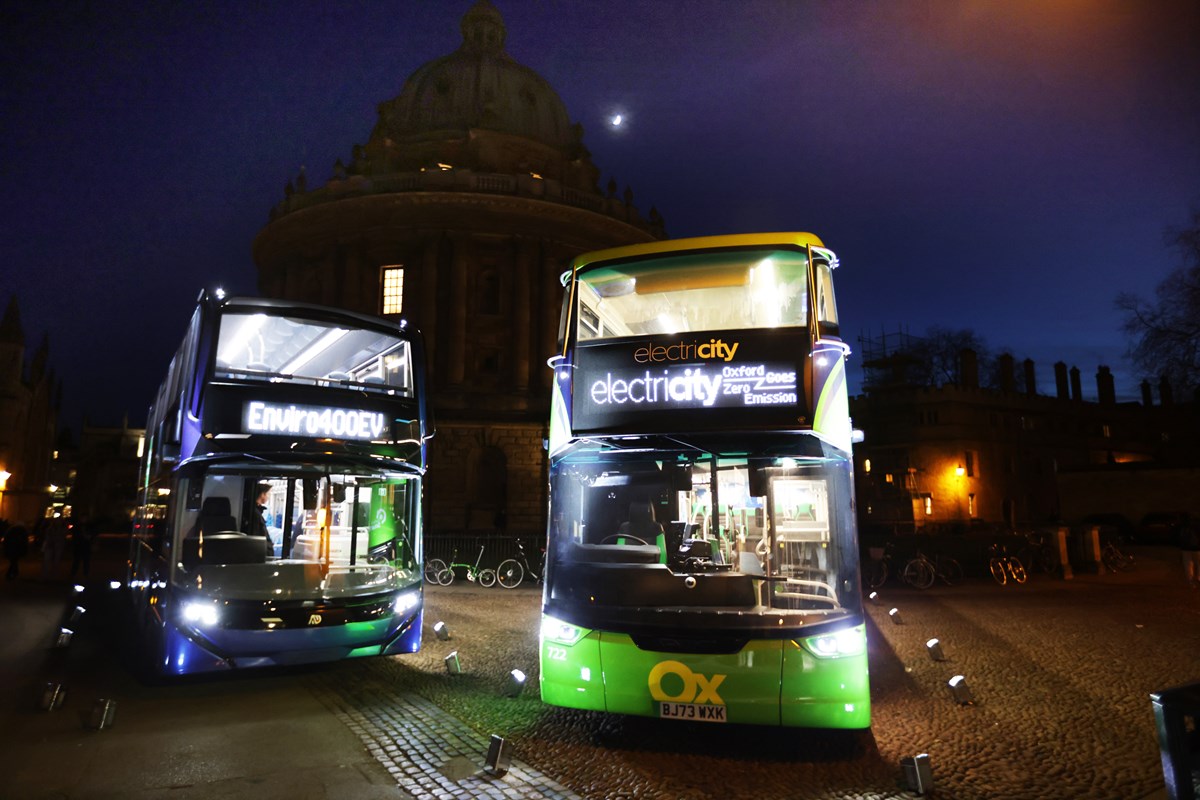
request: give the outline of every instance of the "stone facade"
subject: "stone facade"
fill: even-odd
[[[27,369],[25,339],[16,298],[12,296],[0,322],[0,469],[10,474],[0,494],[0,519],[31,526],[43,515],[48,503],[55,438],[57,410],[62,389],[48,365],[49,349],[48,340],[43,339]]]
[[[366,144],[354,146],[348,164],[338,160],[324,185],[310,187],[305,173],[292,181],[253,245],[262,295],[339,306],[366,313],[383,314],[382,271],[403,268],[402,317],[425,334],[436,436],[431,440],[428,529],[436,531],[504,528],[523,532],[544,530],[547,467],[545,453],[551,374],[545,360],[555,353],[562,292],[559,276],[578,253],[664,237],[663,222],[654,209],[643,219],[627,188],[619,198],[615,184],[599,190],[598,171],[583,143],[581,126],[571,124],[564,105],[546,81],[503,51],[507,33],[499,11],[487,0],[480,0],[462,17],[463,44],[454,52],[420,67],[406,82],[399,96],[380,104],[378,120]]]

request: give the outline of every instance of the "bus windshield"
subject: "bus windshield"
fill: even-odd
[[[687,609],[688,619],[769,628],[782,615],[800,620],[813,615],[826,622],[861,610],[849,488],[849,461],[824,451],[814,442],[789,457],[752,457],[686,450],[652,447],[595,452],[584,447],[560,460],[552,469],[551,490],[555,499],[547,590],[548,612],[595,624],[597,614],[611,623],[621,619],[637,625],[680,625],[681,617],[661,614],[661,610]]]
[[[410,398],[413,392],[412,369],[409,342],[394,335],[365,328],[346,329],[335,324],[286,316],[230,311],[221,316],[216,353],[216,377],[226,379],[268,379],[275,383],[293,383],[325,385],[336,382],[352,384]]]
[[[329,598],[373,595],[397,585],[410,585],[420,581],[419,483],[416,477],[390,474],[343,474],[336,471],[262,471],[212,469],[197,477],[180,477],[167,518],[171,541],[161,542],[172,565],[174,585],[215,597],[284,601],[317,596]]]
[[[579,272],[578,341],[602,340],[627,336],[806,325],[809,313],[808,282],[808,259],[805,250],[751,248],[678,254],[623,262],[611,262]],[[837,324],[829,260],[817,259],[818,318],[822,323]]]

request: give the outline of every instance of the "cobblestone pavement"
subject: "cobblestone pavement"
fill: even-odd
[[[739,798],[743,797],[912,798],[903,781],[900,759],[924,752],[930,754],[937,798],[1165,798],[1149,692],[1200,679],[1200,592],[1188,590],[1178,575],[1175,551],[1144,549],[1133,573],[1076,576],[1071,582],[1035,574],[1026,585],[1002,587],[984,579],[922,592],[888,585],[868,608],[874,727],[865,735],[849,736],[804,730],[687,724],[544,707],[536,697],[538,592],[524,588],[513,591],[458,585],[427,590],[426,641],[420,654],[340,665],[312,676],[314,688],[414,797],[558,797]],[[477,776],[490,733],[506,736],[520,765],[504,779]],[[504,696],[508,672],[519,667],[529,676],[529,687],[517,699]],[[946,681],[961,673],[976,702],[956,704]],[[459,654],[464,674],[448,675],[442,659],[453,650]],[[925,642],[939,638],[947,660],[933,661]],[[436,621],[445,622],[453,638],[440,642],[431,632]],[[439,741],[435,748],[426,743],[429,730]],[[901,625],[888,612],[896,607]]]
[[[874,727],[864,734],[659,721],[547,707],[537,698],[537,636],[541,592],[525,587],[510,591],[459,584],[428,589],[424,647],[418,654],[230,676],[155,687],[139,685],[96,637],[106,626],[87,626],[70,649],[70,712],[37,713],[27,699],[0,711],[0,798],[307,798],[514,798],[907,798],[900,760],[924,752],[931,756],[937,798],[1113,798],[1165,798],[1149,692],[1200,680],[1200,592],[1185,588],[1174,550],[1139,549],[1137,571],[1113,575],[1080,575],[1070,582],[1035,574],[1026,585],[999,587],[986,578],[923,592],[889,585],[867,606]],[[26,696],[59,615],[69,586],[25,578],[0,591],[0,665],[7,704]],[[94,691],[119,699],[121,723],[100,736],[79,725]],[[504,736],[514,755],[510,772],[500,777],[482,770],[491,733]],[[955,704],[946,680],[963,674],[976,702]],[[510,698],[504,691],[513,667],[529,675],[524,693]],[[932,661],[925,642],[938,637],[948,660]],[[455,650],[463,672],[449,675],[442,660]],[[431,627],[444,620],[452,638],[439,641]]]

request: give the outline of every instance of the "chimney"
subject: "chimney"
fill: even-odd
[[[1064,362],[1058,361],[1054,366],[1056,387],[1056,391],[1058,399],[1063,400],[1069,400],[1067,367]]]
[[[1152,389],[1150,382],[1144,379],[1141,383],[1142,402],[1144,407],[1149,408],[1153,406]]]
[[[1172,391],[1170,383],[1166,375],[1162,375],[1160,379],[1159,387],[1160,403],[1163,406],[1167,406],[1172,405],[1173,400],[1172,395]]]
[[[1008,353],[1002,353],[998,358],[998,362],[1000,389],[1004,393],[1012,393],[1015,387],[1013,370],[1014,360],[1012,355]]]
[[[1031,397],[1037,396],[1037,389],[1035,364],[1032,359],[1026,358],[1023,363],[1026,394]]]
[[[1070,370],[1071,399],[1077,402],[1082,401],[1081,384],[1081,375],[1079,369],[1073,366]]]
[[[1115,404],[1115,395],[1114,380],[1109,367],[1101,364],[1096,375],[1096,380],[1098,395],[1098,399],[1101,404],[1111,405]]]
[[[973,349],[965,348],[959,352],[959,376],[960,388],[973,389],[978,388],[978,366],[977,355]]]

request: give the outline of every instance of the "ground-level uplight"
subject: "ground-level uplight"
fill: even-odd
[[[112,726],[115,718],[116,702],[110,699],[98,698],[93,706],[91,714],[88,722],[88,727],[95,730],[103,730]]]
[[[40,704],[41,709],[47,711],[54,711],[61,707],[65,700],[66,694],[66,689],[61,683],[53,682],[48,682],[44,688]]]
[[[972,692],[967,684],[963,675],[955,675],[949,680],[948,685],[953,697],[955,701],[961,705],[974,705],[974,698]]]
[[[498,777],[504,776],[509,770],[511,763],[511,749],[503,737],[492,733],[490,739],[489,748],[485,763],[485,767],[488,772]]]
[[[928,754],[923,753],[915,756],[902,759],[901,764],[904,771],[905,781],[909,790],[921,796],[933,788],[933,778]]]
[[[506,696],[511,697],[516,697],[520,695],[526,682],[526,676],[524,672],[519,669],[513,669],[509,674],[509,678],[505,692]]]

